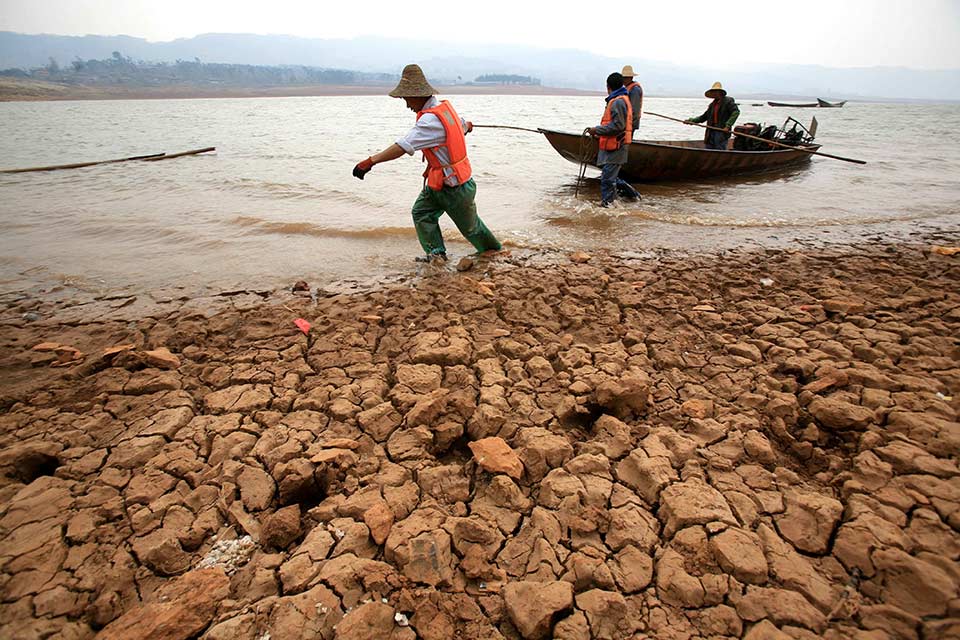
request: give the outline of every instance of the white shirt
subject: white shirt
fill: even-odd
[[[425,113],[419,118],[416,125],[403,137],[395,141],[407,154],[412,155],[417,151],[434,148],[435,153],[442,164],[449,165],[451,160],[446,146],[446,132],[438,116],[432,113]],[[444,167],[445,185],[453,187],[458,186],[459,182],[452,169]],[[424,110],[436,107],[441,103],[435,96],[431,96],[424,106]],[[466,131],[466,121],[461,117],[461,123],[464,131]]]

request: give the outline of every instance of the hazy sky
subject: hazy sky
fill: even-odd
[[[334,2],[323,0],[0,0],[0,29],[29,33],[127,35],[162,41],[211,32],[282,34],[310,37],[341,38],[370,35],[437,40],[524,44],[549,48],[576,48],[621,58],[663,60],[684,64],[739,65],[746,63],[806,63],[841,67],[886,65],[922,68],[960,68],[960,0],[666,0],[621,2],[592,2],[501,0],[454,3],[455,24],[447,25],[437,9],[443,3],[388,0]],[[627,17],[618,26],[609,19],[618,13]]]

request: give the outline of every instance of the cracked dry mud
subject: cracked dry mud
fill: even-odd
[[[581,265],[543,254],[482,262],[468,274],[447,273],[376,292],[306,300],[288,295],[90,301],[81,305],[32,298],[7,299],[2,316],[0,424],[0,624],[3,638],[293,639],[298,638],[748,638],[944,638],[960,636],[960,450],[959,397],[960,261],[903,246],[631,258],[596,256]],[[45,340],[67,346],[68,366],[50,367],[54,354],[30,349]],[[291,324],[300,315],[313,323],[308,337]]]

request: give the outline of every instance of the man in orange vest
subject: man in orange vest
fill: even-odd
[[[628,158],[628,146],[632,138],[632,125],[633,119],[632,108],[627,91],[623,85],[623,75],[615,72],[609,75],[606,83],[608,93],[606,100],[607,105],[600,126],[589,128],[589,134],[600,139],[597,164],[601,169],[601,207],[608,207],[615,199],[618,192],[631,199],[639,199],[640,195],[634,188],[619,177],[620,170]]]
[[[634,81],[635,73],[631,65],[625,65],[620,73],[623,77],[624,87],[627,91],[630,99],[632,110],[632,131],[635,138],[639,125],[639,121],[642,114],[643,92],[642,86],[638,83]]]
[[[425,185],[413,206],[412,214],[419,241],[426,255],[416,260],[427,262],[442,262],[446,260],[446,251],[439,224],[440,217],[446,212],[466,239],[480,252],[501,249],[501,244],[478,216],[475,202],[476,188],[466,150],[465,134],[472,130],[472,124],[461,119],[448,101],[439,101],[435,96],[437,92],[428,82],[419,66],[411,63],[404,68],[400,82],[389,96],[404,99],[408,108],[417,113],[417,123],[406,135],[384,150],[358,163],[353,170],[353,175],[362,180],[374,165],[396,159],[421,150],[428,167],[424,173]]]

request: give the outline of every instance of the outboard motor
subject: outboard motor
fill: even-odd
[[[745,123],[745,124],[734,127],[734,133],[735,135],[733,149],[739,151],[753,151],[753,145],[757,143],[749,138],[744,137],[739,134],[745,134],[755,136],[759,136],[761,132],[761,126],[757,123]]]
[[[737,151],[769,151],[778,149],[779,147],[754,138],[759,138],[792,146],[809,144],[813,141],[816,130],[816,119],[814,118],[810,128],[805,127],[793,118],[787,118],[783,126],[778,128],[774,125],[765,126],[757,123],[746,123],[733,129],[735,136],[733,149]]]
[[[764,127],[760,124],[756,123],[746,123],[733,129],[735,134],[744,134],[769,140],[775,140],[778,128],[774,125]],[[734,141],[734,150],[743,151],[767,151],[772,149],[772,146],[761,141],[746,137],[742,135],[737,135]]]
[[[818,122],[814,116],[809,129],[791,117],[788,117],[781,129],[781,136],[779,142],[793,146],[813,143],[815,136]]]

